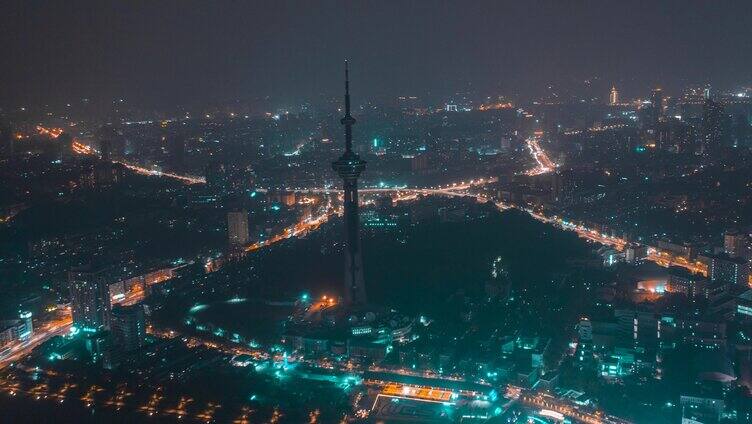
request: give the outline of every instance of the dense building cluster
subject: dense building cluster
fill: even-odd
[[[287,414],[292,419],[399,420],[420,415],[425,422],[568,420],[575,422],[742,422],[749,418],[752,381],[752,192],[752,94],[748,88],[724,92],[696,86],[677,93],[656,89],[630,99],[614,84],[595,97],[555,91],[531,100],[461,91],[437,100],[407,95],[388,101],[325,100],[284,109],[269,108],[268,100],[193,110],[143,112],[121,100],[94,109],[88,99],[57,109],[3,111],[0,132],[2,190],[0,194],[0,274],[6,295],[0,305],[0,358],[3,392],[63,399],[75,393],[89,407],[100,405],[122,413],[232,420],[256,407],[273,420]],[[199,383],[209,374],[218,374],[237,384],[242,395]]]

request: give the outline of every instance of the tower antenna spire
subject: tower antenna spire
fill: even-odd
[[[349,87],[349,69],[348,62],[349,61],[345,60],[345,116],[341,120],[342,125],[345,126],[345,138],[346,144],[345,148],[346,152],[352,151],[352,125],[356,122],[351,113],[351,105]]]
[[[346,110],[346,114],[350,114],[350,104],[349,83],[349,72],[348,61],[346,58],[345,63],[345,90]]]
[[[340,120],[345,129],[345,151],[339,159],[332,163],[333,170],[337,172],[343,181],[345,257],[345,271],[343,300],[346,305],[356,304],[362,305],[367,303],[366,293],[362,267],[362,258],[359,231],[358,177],[365,168],[366,163],[352,150],[352,126],[356,121],[351,115],[351,109],[349,87],[349,76],[348,61],[345,59],[345,116]]]

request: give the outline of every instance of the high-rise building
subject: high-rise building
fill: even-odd
[[[616,86],[612,86],[610,93],[609,100],[609,104],[611,105],[615,105],[619,104],[619,93],[615,87]]]
[[[248,212],[244,209],[239,211],[233,211],[228,213],[228,237],[230,246],[238,247],[245,246],[249,241],[249,231]]]
[[[23,324],[24,330],[23,332],[19,334],[19,340],[26,340],[30,339],[33,335],[33,330],[32,313],[28,311],[23,311],[19,313],[19,317]]]
[[[707,299],[709,294],[708,292],[709,288],[708,280],[703,276],[699,274],[693,274],[683,268],[674,266],[669,268],[669,277],[667,282],[669,291],[675,293],[684,293],[690,300],[703,299]]]
[[[101,158],[105,161],[109,161],[119,159],[121,159],[123,155],[123,141],[118,132],[110,123],[99,128],[96,135],[99,143]]]
[[[4,320],[0,321],[0,346],[17,341],[28,341],[33,335],[32,315],[31,312],[22,312],[18,315],[20,319],[8,320]]]
[[[712,282],[725,283],[729,283],[746,287],[747,286],[750,272],[749,263],[746,259],[740,258],[733,258],[726,254],[719,255],[710,255],[709,277]]]
[[[218,161],[212,161],[207,166],[205,170],[206,185],[209,190],[213,192],[224,192],[228,187],[228,174],[225,165]]]
[[[578,336],[578,341],[592,341],[593,328],[592,323],[588,318],[582,318],[577,326]]]
[[[658,344],[659,332],[659,322],[654,312],[650,310],[636,309],[617,309],[613,312],[617,322],[617,335],[620,344],[627,347],[634,348],[638,347],[650,350],[656,348]]]
[[[671,122],[667,121],[659,121],[656,126],[655,135],[655,144],[658,149],[664,149],[671,148],[674,143],[672,141],[672,129]]]
[[[657,88],[652,90],[651,95],[652,115],[651,116],[653,125],[656,125],[660,119],[663,115],[663,94],[661,88]]]
[[[106,330],[99,330],[101,331],[87,332],[84,338],[85,346],[91,357],[92,363],[100,362],[102,367],[106,369],[114,369],[116,365],[116,362],[113,357],[112,333]]]
[[[724,234],[724,251],[731,257],[742,257],[748,259],[749,251],[749,243],[745,234],[734,231],[730,231]]]
[[[724,110],[723,105],[708,97],[703,105],[702,124],[702,131],[701,138],[703,154],[707,155],[714,151],[716,151],[722,146],[723,141]]]
[[[710,397],[682,395],[680,398],[680,403],[682,415],[682,423],[692,424],[699,423],[717,424],[721,422],[721,418],[725,410],[725,404],[724,400]]]
[[[107,270],[103,269],[94,271],[89,267],[83,267],[69,271],[69,280],[73,325],[80,329],[97,330],[103,328],[108,329],[110,325],[110,317],[111,301],[109,295],[109,285],[106,278]]]
[[[726,347],[727,339],[726,323],[721,320],[711,319],[701,319],[694,317],[689,317],[678,320],[677,327],[681,340],[684,344],[705,349],[717,349]]]
[[[752,147],[752,126],[747,115],[740,113],[736,113],[730,119],[730,127],[731,145],[736,148],[741,147]]]
[[[345,61],[345,116],[340,120],[345,129],[345,151],[339,159],[332,163],[332,167],[344,181],[344,219],[345,241],[345,275],[344,300],[345,304],[365,304],[367,300],[362,265],[362,259],[359,232],[359,213],[357,179],[367,164],[352,149],[352,126],[356,121],[351,115],[351,110],[349,88],[349,77],[347,63]]]
[[[142,303],[128,306],[115,306],[112,310],[112,315],[111,330],[115,347],[123,351],[128,352],[136,350],[144,345],[145,341],[146,329],[144,309]]]
[[[169,148],[170,160],[172,169],[179,170],[183,168],[185,160],[186,146],[186,142],[185,137],[181,134],[179,134],[169,138]]]
[[[581,318],[581,319],[577,326],[578,338],[576,351],[575,352],[575,356],[577,360],[576,366],[581,369],[585,368],[592,367],[594,363],[594,350],[592,332],[593,334],[592,322],[587,318]]]
[[[423,173],[427,172],[430,168],[429,155],[425,153],[421,153],[423,154],[418,154],[411,158],[411,171],[418,173]]]

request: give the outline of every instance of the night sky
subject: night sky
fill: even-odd
[[[626,96],[643,95],[652,85],[677,90],[688,84],[711,82],[714,86],[727,88],[752,81],[752,8],[749,1],[549,1],[545,2],[461,1],[294,1],[245,2],[235,1],[3,1],[0,10],[0,34],[3,59],[0,68],[0,105],[71,102],[76,99],[121,97],[146,104],[173,105],[182,102],[205,102],[270,96],[292,102],[317,96],[337,94],[341,87],[342,59],[351,58],[355,94],[362,97],[406,95],[447,95],[470,88],[490,94],[537,95],[550,84],[575,89],[583,80],[597,77],[605,87],[616,83]]]

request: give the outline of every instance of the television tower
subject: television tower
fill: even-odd
[[[610,92],[609,100],[609,104],[612,105],[617,105],[619,102],[619,93],[614,85],[612,88]]]
[[[344,191],[344,219],[345,241],[345,274],[344,301],[345,305],[355,304],[360,305],[366,304],[367,300],[363,275],[361,247],[359,233],[359,220],[357,179],[365,168],[366,162],[359,157],[352,149],[352,126],[356,121],[351,115],[348,64],[345,60],[345,116],[341,119],[341,123],[345,128],[345,151],[340,158],[332,163],[332,168],[343,179]]]

